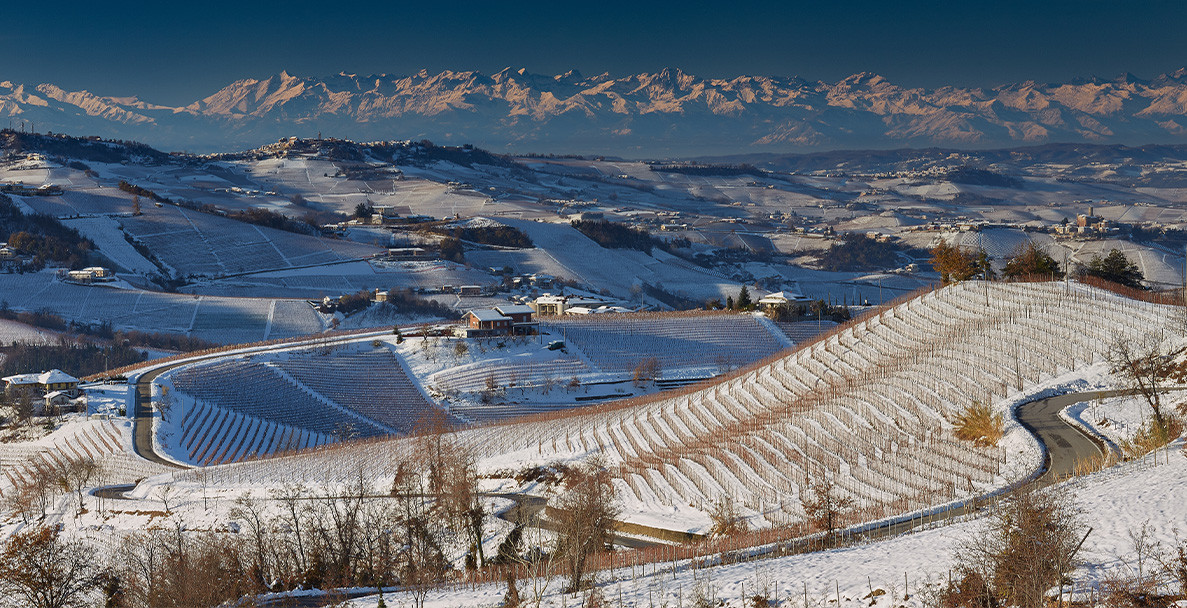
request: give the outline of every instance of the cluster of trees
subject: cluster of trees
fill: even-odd
[[[864,271],[888,268],[897,265],[900,252],[907,250],[903,246],[890,242],[881,242],[864,234],[847,234],[843,240],[832,244],[820,259],[820,265],[826,271]]]
[[[749,311],[754,309],[755,304],[747,286],[743,285],[736,300],[731,296],[727,296],[725,307],[726,310]]]
[[[457,240],[496,246],[522,248],[528,248],[533,247],[533,243],[526,233],[514,227],[502,225],[494,226],[478,226],[437,225],[433,226],[426,226],[424,230]]]
[[[676,239],[669,241],[653,237],[649,232],[620,223],[606,220],[573,220],[570,225],[603,247],[607,248],[634,249],[649,253],[656,247],[666,251],[689,246],[689,241],[685,239]]]
[[[420,297],[412,289],[406,288],[402,289],[392,288],[388,290],[387,300],[381,303],[383,307],[394,308],[398,313],[432,316],[447,319],[459,319],[461,312],[435,301]],[[352,294],[347,294],[340,297],[337,303],[330,306],[320,305],[319,310],[324,313],[339,312],[350,314],[365,309],[371,305],[374,295],[371,290],[364,289]]]
[[[963,281],[978,277],[990,280],[997,278],[988,253],[983,249],[966,249],[946,242],[942,242],[931,250],[931,264],[945,284]],[[1033,241],[1028,241],[1007,258],[1001,275],[1008,279],[1048,279],[1063,278],[1067,270],[1042,247]],[[1143,274],[1135,263],[1129,260],[1121,250],[1114,248],[1106,255],[1094,254],[1089,262],[1078,269],[1079,275],[1095,277],[1132,288],[1142,289]]]
[[[41,214],[24,215],[8,196],[0,194],[0,242],[6,242],[12,247],[25,254],[31,256],[34,269],[41,269],[50,261],[65,265],[73,269],[84,267],[90,263],[94,246],[93,242],[83,237],[77,230],[67,227],[52,216]]]
[[[434,300],[427,299],[419,296],[411,289],[407,288],[402,289],[390,288],[384,306],[395,308],[400,313],[432,316],[447,319],[455,319],[460,318],[462,312]]]
[[[515,587],[515,571],[546,575],[534,583],[546,585],[555,567],[564,567],[572,592],[588,586],[590,557],[609,548],[617,508],[609,471],[598,459],[579,466],[557,465],[545,483],[558,491],[547,524],[555,534],[528,544],[524,529],[536,523],[523,516],[494,556],[483,553],[488,515],[472,454],[451,438],[441,417],[423,422],[412,451],[396,463],[391,485],[378,485],[360,475],[342,487],[313,490],[295,484],[272,489],[266,497],[244,495],[234,501],[232,531],[187,531],[182,520],[172,515],[168,487],[154,494],[164,503],[163,524],[123,536],[109,559],[100,559],[92,546],[62,537],[57,526],[37,527],[33,520],[54,504],[56,494],[76,494],[79,513],[90,498],[84,490],[100,471],[93,460],[80,459],[45,465],[19,480],[17,489],[5,494],[6,506],[26,519],[27,528],[9,539],[0,558],[0,587],[16,597],[33,598],[24,605],[61,607],[79,605],[101,594],[107,606],[145,607],[216,606],[261,593],[294,589],[402,586],[420,606],[430,588],[457,575],[448,555],[452,547],[468,547],[464,560],[467,570],[507,565],[509,585]],[[196,472],[205,488],[204,471]]]
[[[291,218],[281,213],[261,208],[252,208],[244,210],[230,211],[225,213],[226,217],[247,223],[300,234],[317,235],[322,234],[322,218],[314,214],[306,214],[299,220]]]
[[[4,376],[33,371],[42,371],[56,368],[64,370],[75,376],[80,377],[145,361],[147,357],[143,352],[123,343],[101,345],[71,342],[64,339],[55,344],[31,344],[19,342],[0,348],[0,376]]]
[[[121,180],[118,185],[120,189],[139,197],[144,197],[160,203],[172,204],[209,214],[218,215],[247,223],[300,234],[313,235],[324,235],[323,225],[344,219],[342,214],[314,211],[310,210],[297,219],[268,209],[256,208],[228,211],[212,204],[181,200],[175,201],[140,186]],[[304,206],[308,203],[299,195],[294,195],[292,202],[298,206]],[[135,213],[139,214],[137,199]]]
[[[1142,282],[1145,277],[1136,264],[1131,261],[1119,249],[1111,249],[1107,256],[1094,255],[1084,269],[1086,275],[1096,277],[1125,286],[1138,289],[1143,288]]]
[[[112,344],[127,346],[135,346],[188,352],[216,347],[216,344],[199,338],[177,334],[131,330],[114,330],[109,321],[98,324],[85,324],[67,320],[60,316],[46,310],[36,311],[16,311],[10,308],[6,300],[0,303],[0,319],[12,320],[32,326],[63,332],[71,332],[108,341]]]
[[[125,160],[140,160],[149,159],[155,162],[168,162],[171,157],[168,153],[162,152],[142,143],[128,140],[104,140],[98,137],[77,137],[60,134],[27,133],[12,129],[2,129],[0,133],[0,147],[13,152],[36,151],[52,156],[59,156],[105,163],[115,164]]]
[[[323,313],[339,312],[348,315],[371,306],[373,294],[370,290],[363,289],[353,294],[347,294],[339,297],[336,303],[326,304],[322,304],[318,306],[318,310]]]
[[[765,172],[750,164],[729,164],[723,165],[687,163],[689,164],[650,164],[649,169],[654,172],[675,173],[699,176],[736,176],[743,175],[764,176]]]
[[[148,198],[156,202],[167,203],[172,203],[171,199],[162,196],[149,189],[133,184],[124,180],[120,180],[117,185],[120,190],[132,194],[137,197],[141,197]]]
[[[989,170],[966,166],[961,166],[947,170],[944,176],[945,180],[954,183],[1009,188],[1022,188],[1023,182],[1017,178]]]
[[[443,259],[455,262],[461,264],[465,263],[464,255],[465,251],[465,247],[459,239],[450,237],[446,237],[438,243],[439,254]]]

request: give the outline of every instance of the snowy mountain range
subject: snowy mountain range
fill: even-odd
[[[933,89],[903,87],[873,73],[859,73],[834,83],[782,77],[742,76],[730,79],[701,78],[672,68],[618,78],[605,74],[587,77],[573,71],[551,77],[509,68],[492,75],[470,72],[419,73],[408,76],[340,74],[326,79],[298,77],[284,72],[266,79],[241,79],[202,99],[181,107],[154,104],[137,97],[105,97],[44,83],[36,86],[0,81],[0,120],[9,126],[139,140],[165,149],[203,151],[251,147],[285,136],[318,134],[362,140],[427,138],[439,143],[473,143],[495,151],[616,154],[624,156],[648,156],[771,152],[864,147],[875,148],[940,146],[982,148],[1051,142],[1138,143],[1187,143],[1187,68],[1144,81],[1128,74],[1113,80],[1090,79],[1061,83],[1024,82],[989,88],[940,87]]]

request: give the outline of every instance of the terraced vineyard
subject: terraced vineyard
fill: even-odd
[[[330,355],[309,349],[288,352],[275,358],[231,357],[183,366],[163,374],[161,380],[171,405],[181,418],[177,425],[179,459],[197,464],[208,465],[270,455],[280,452],[315,447],[338,441],[408,432],[435,407],[405,373],[399,361],[389,351],[352,351]]]
[[[1099,362],[1116,336],[1140,336],[1167,326],[1168,309],[1077,284],[1049,283],[985,284],[967,283],[930,292],[853,323],[793,353],[740,370],[724,381],[637,401],[627,401],[463,431],[457,436],[473,448],[488,471],[561,460],[579,460],[599,452],[615,467],[616,485],[628,510],[661,512],[673,508],[709,509],[723,495],[733,496],[756,524],[791,524],[804,519],[803,501],[813,483],[825,477],[834,481],[841,495],[853,498],[864,521],[978,494],[1007,482],[1002,449],[976,446],[953,439],[949,417],[971,403],[999,403],[1050,378]],[[223,484],[273,484],[299,480],[340,483],[361,471],[374,478],[389,477],[407,441],[374,441],[268,461],[237,464],[210,470]]]

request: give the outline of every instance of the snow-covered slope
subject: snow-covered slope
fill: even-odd
[[[1116,335],[1138,336],[1167,325],[1169,310],[1074,284],[966,284],[941,289],[902,303],[780,359],[747,369],[712,386],[526,421],[460,432],[480,457],[484,471],[506,471],[532,464],[580,460],[599,453],[614,468],[625,520],[697,531],[708,526],[707,511],[726,494],[731,494],[754,527],[789,524],[803,520],[802,495],[824,475],[833,479],[841,492],[855,500],[861,520],[871,520],[981,494],[1033,470],[1039,464],[1037,447],[1019,425],[1009,422],[1001,448],[981,448],[952,438],[950,417],[973,402],[990,403],[1003,412],[1053,380],[1098,364]],[[399,442],[383,442],[268,462],[216,467],[214,475],[263,485],[297,467],[332,484],[348,472],[328,464],[342,458],[367,465],[371,477],[385,478],[392,452],[404,449]]]

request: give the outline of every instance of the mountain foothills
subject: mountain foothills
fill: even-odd
[[[550,77],[508,68],[493,75],[471,72],[418,73],[408,76],[339,74],[325,79],[298,77],[284,72],[266,79],[241,79],[202,99],[180,107],[155,104],[134,96],[112,98],[45,83],[34,85],[0,81],[0,114],[13,128],[29,122],[38,131],[62,131],[141,140],[162,148],[208,151],[254,146],[282,136],[324,134],[359,139],[419,138],[471,142],[495,150],[599,153],[634,156],[728,154],[805,151],[820,149],[949,146],[982,148],[1051,142],[1164,143],[1181,141],[1187,127],[1187,68],[1145,81],[1127,74],[1114,80],[1086,79],[1063,83],[1022,82],[989,88],[940,87],[933,89],[903,87],[873,73],[859,73],[834,83],[790,77],[743,76],[727,79],[702,78],[673,68],[616,78],[606,74],[588,77],[574,71]]]

